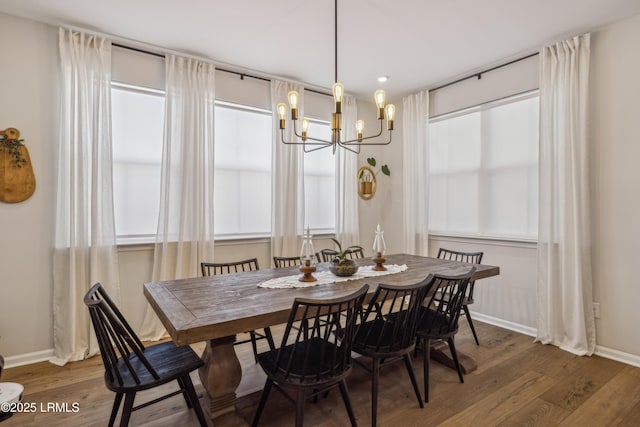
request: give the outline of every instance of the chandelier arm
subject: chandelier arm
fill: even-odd
[[[285,139],[284,130],[285,129],[281,129],[281,142],[287,145],[298,145],[302,144],[302,143],[295,141],[288,141]]]
[[[308,146],[306,145],[313,146],[319,146],[319,148],[323,148],[329,146],[333,144],[325,143],[301,142],[296,142],[298,141],[293,142],[289,142],[284,139],[284,137],[282,137],[280,141],[286,145],[297,145]]]
[[[341,142],[340,145],[346,148],[347,148],[347,146],[359,145],[368,146],[377,146],[388,145],[392,142],[392,138],[391,136],[392,132],[389,132],[389,140],[385,142],[376,142],[372,143],[360,142]]]
[[[343,148],[356,154],[359,154],[360,152],[360,147],[358,146],[357,150],[353,149],[348,146],[343,145],[339,143],[338,145],[339,145]]]
[[[319,140],[320,142],[314,142],[306,143],[308,142],[290,141],[286,141],[285,138],[284,133],[284,129],[281,129],[281,142],[288,145],[306,145],[323,146],[320,148],[327,146],[332,145],[332,143],[327,141]],[[296,136],[300,137],[300,136],[296,134]],[[309,139],[311,138],[306,138]]]
[[[309,149],[307,149],[307,144],[303,144],[303,151],[306,153],[308,153],[320,150],[332,146],[324,144],[315,148]]]
[[[308,136],[304,137],[308,140],[312,140],[317,142],[311,143],[307,143],[306,141],[300,142],[299,143],[299,144],[320,145],[333,145],[333,143],[334,142],[321,139]],[[302,135],[297,132],[297,120],[293,120],[293,128],[295,136],[302,139],[303,137]]]
[[[318,141],[315,143],[311,143],[309,144],[316,145],[320,144],[327,145],[333,145],[333,142],[313,137],[311,137],[307,135],[306,139],[309,140]]]
[[[358,138],[345,141],[341,141],[340,144],[343,145],[355,145],[362,144],[362,142],[360,141],[376,138],[382,135],[383,129],[383,125],[382,120],[378,120],[380,121],[380,129],[378,133],[377,134],[364,137],[359,140],[357,139]],[[379,143],[381,144],[375,143],[365,143],[365,145],[386,145],[386,144]]]

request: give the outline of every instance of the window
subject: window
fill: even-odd
[[[114,201],[116,233],[118,237],[133,237],[152,236],[156,234],[159,208],[162,151],[164,112],[164,93],[160,91],[112,83],[112,124]]]
[[[429,226],[432,232],[441,233],[529,238],[537,238],[538,171],[538,97],[537,93],[516,97],[440,117],[431,121],[429,126],[430,140]]]
[[[330,148],[322,148],[322,149],[304,154],[304,176],[305,198],[305,228],[308,224],[314,233],[333,233],[335,229],[335,156]],[[331,136],[330,122],[311,120],[307,133],[319,139],[330,140]]]
[[[271,229],[271,196],[272,116],[270,111],[252,108],[226,103],[217,103],[215,112],[216,116],[215,131],[214,218],[214,234],[230,236],[269,234]]]
[[[233,237],[269,235],[271,230],[271,200],[272,116],[270,111],[226,102],[216,102],[214,182],[214,227],[216,236]],[[156,233],[159,208],[164,114],[164,91],[112,82],[112,119],[114,200],[117,238],[151,240]],[[331,150],[325,149],[305,154],[305,222],[316,232],[333,232],[335,228],[335,160]],[[311,121],[309,133],[328,140],[331,131],[328,122]]]

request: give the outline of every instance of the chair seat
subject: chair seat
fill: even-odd
[[[414,345],[402,345],[401,341],[405,338],[393,327],[393,323],[402,323],[407,311],[403,311],[390,314],[387,321],[379,319],[363,323],[360,328],[353,345],[353,350],[361,355],[369,357],[379,357],[383,354],[389,357],[398,356],[412,351]],[[371,344],[372,340],[364,336],[365,330],[369,337],[375,337],[375,345]]]
[[[356,420],[349,398],[345,379],[352,369],[351,344],[357,328],[356,322],[369,287],[365,284],[357,291],[349,295],[331,299],[313,299],[296,297],[292,306],[279,349],[260,353],[257,357],[260,365],[267,377],[252,425],[257,427],[272,387],[278,390],[291,402],[295,404],[295,425],[299,427],[303,425],[305,401],[335,387],[339,388],[352,426],[356,426]],[[335,334],[336,330],[343,331],[342,338]]]
[[[123,399],[124,401],[120,422],[121,427],[128,426],[132,412],[181,393],[188,408],[193,409],[201,427],[207,427],[207,422],[189,374],[205,364],[189,346],[177,347],[170,341],[145,347],[100,283],[96,283],[89,290],[83,300],[88,309],[99,346],[101,356],[105,369],[105,386],[116,394],[107,427],[113,427],[118,412]],[[168,383],[173,380],[177,382],[179,389],[137,406],[134,405],[137,392]]]
[[[417,328],[416,335],[422,338],[438,339],[440,338],[444,339],[454,335],[458,332],[457,323],[455,329],[450,330],[450,325],[451,321],[448,316],[430,309],[426,309],[421,313],[420,322]]]
[[[458,330],[458,319],[463,308],[463,304],[469,288],[470,279],[475,272],[475,266],[472,266],[469,271],[460,275],[452,276],[434,274],[434,291],[428,299],[423,302],[419,314],[416,335],[418,339],[422,344],[423,355],[425,402],[429,402],[429,376],[430,344],[431,340],[446,340],[450,349],[453,360],[461,383],[464,382],[463,374],[458,359],[454,341],[454,337]]]
[[[289,345],[282,348],[282,358],[291,362],[287,367],[288,372],[282,368],[276,369],[276,361],[279,350],[273,350],[258,354],[258,360],[265,373],[271,378],[281,384],[285,383],[294,384],[298,387],[306,385],[310,387],[318,387],[325,383],[337,383],[347,376],[351,370],[351,363],[347,364],[341,372],[335,371],[336,365],[328,355],[337,354],[339,350],[337,346],[318,337],[314,337],[308,340]],[[314,366],[314,374],[310,376],[303,373],[309,372],[309,366]]]
[[[458,261],[473,264],[479,264],[482,262],[483,252],[464,252],[443,248],[439,248],[437,258],[441,259]],[[469,290],[464,297],[462,303],[462,312],[465,316],[477,345],[479,345],[479,340],[469,311],[468,306],[474,303],[473,294],[474,296],[474,281],[469,281]],[[442,298],[438,297],[438,300],[449,299],[447,298]]]
[[[133,376],[126,367],[123,358],[119,358],[117,363],[123,380],[122,385],[118,384],[117,380],[109,381],[108,375],[105,373],[105,382],[108,388],[113,391],[125,393],[130,390],[145,390],[175,380],[186,372],[190,372],[201,367],[205,364],[200,357],[188,346],[177,346],[171,341],[162,343],[144,348],[144,355],[156,371],[159,377],[158,379],[154,378],[138,357],[133,352],[128,359],[139,379],[140,383],[138,385]]]

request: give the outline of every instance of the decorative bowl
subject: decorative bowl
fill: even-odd
[[[358,267],[353,260],[347,259],[340,261],[337,259],[335,259],[329,263],[329,269],[334,275],[342,277],[347,277],[353,275],[358,269]]]

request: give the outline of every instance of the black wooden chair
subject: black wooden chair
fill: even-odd
[[[291,257],[275,256],[273,257],[275,268],[282,268],[286,267],[299,266],[303,265],[302,259],[298,256]],[[317,262],[321,262],[320,256],[317,252],[315,255]]]
[[[439,248],[437,258],[458,261],[475,264],[480,264],[483,256],[483,252],[462,252],[441,248]],[[468,294],[465,296],[465,300],[463,303],[463,310],[477,346],[479,342],[475,328],[468,308],[474,301],[473,297],[475,281],[470,281]]]
[[[364,285],[360,290],[344,297],[324,300],[296,298],[291,309],[280,348],[259,354],[257,358],[267,377],[263,392],[252,425],[257,426],[270,391],[273,386],[296,405],[295,426],[302,426],[305,400],[322,394],[335,387],[339,387],[352,426],[357,425],[348,394],[345,379],[352,369],[351,351],[353,338],[357,329],[356,321],[361,313],[362,303],[368,290],[368,285]],[[300,325],[293,328],[294,322]]]
[[[461,383],[464,383],[463,374],[458,359],[454,343],[454,337],[458,329],[458,321],[467,293],[470,277],[475,273],[475,267],[471,267],[469,272],[457,276],[433,275],[433,283],[431,289],[431,295],[421,308],[416,334],[417,338],[422,344],[424,372],[424,384],[425,402],[428,402],[429,392],[429,372],[430,346],[432,340],[446,340],[448,344]]]
[[[413,285],[400,287],[380,284],[369,303],[353,344],[353,351],[372,360],[371,367],[366,366],[357,359],[355,360],[372,374],[372,409],[371,424],[375,427],[377,420],[378,377],[382,362],[387,363],[403,359],[420,407],[424,407],[411,362],[410,354],[414,349],[416,341],[416,334],[417,318],[421,304],[429,290],[431,275],[424,280]]]
[[[364,253],[362,248],[357,248],[355,249],[349,249],[345,251],[346,259],[357,259],[364,258]],[[334,257],[338,255],[337,251],[330,249],[323,249],[320,251],[324,262],[328,262],[332,261]]]
[[[253,258],[245,260],[231,262],[219,263],[201,262],[201,269],[203,276],[207,276],[228,274],[251,271],[255,271],[259,269],[259,264],[257,258]],[[271,331],[269,327],[265,327],[263,333],[259,333],[254,330],[247,332],[251,338],[243,340],[235,340],[234,345],[244,344],[250,342],[252,346],[256,363],[258,362],[257,355],[257,340],[266,339],[270,349],[274,350],[275,346]]]
[[[200,264],[203,277],[204,276],[209,276],[242,272],[259,270],[259,264],[257,258],[252,258],[247,260],[219,263],[201,262]]]
[[[121,417],[120,426],[127,426],[132,412],[178,394],[182,394],[189,408],[193,408],[201,426],[208,426],[190,377],[191,372],[201,367],[204,363],[189,346],[178,347],[171,341],[145,347],[133,331],[121,313],[99,283],[90,289],[83,299],[88,308],[100,350],[105,369],[105,385],[116,394],[108,426],[113,427],[123,396],[125,399]],[[135,407],[134,400],[137,392],[153,388],[175,380],[179,385],[179,390]]]

